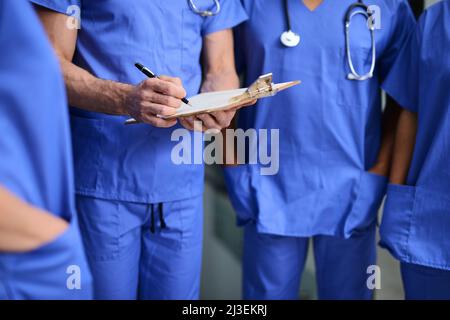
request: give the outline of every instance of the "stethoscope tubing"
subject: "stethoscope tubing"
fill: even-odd
[[[375,70],[376,62],[376,54],[375,31],[372,19],[372,15],[369,11],[368,6],[364,4],[363,0],[357,0],[359,1],[351,5],[350,5],[346,12],[344,24],[345,28],[345,43],[347,60],[350,70],[350,72],[347,77],[349,80],[364,81],[372,78]],[[371,34],[372,56],[371,67],[369,72],[363,75],[359,74],[354,66],[351,54],[350,35],[351,20],[356,14],[361,14],[365,16],[367,20],[369,30]],[[291,17],[290,17],[288,0],[284,0],[284,6],[287,28],[288,31],[283,33],[281,37],[281,41],[285,47],[294,47],[298,45],[298,42],[294,44],[286,42],[285,39],[286,34],[290,34],[300,38],[292,29]],[[356,9],[360,9],[361,10],[353,11]]]

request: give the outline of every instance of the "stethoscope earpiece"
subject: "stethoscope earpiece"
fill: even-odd
[[[292,31],[291,30],[283,32],[280,38],[283,45],[287,47],[295,47],[299,45],[300,41],[300,36]]]

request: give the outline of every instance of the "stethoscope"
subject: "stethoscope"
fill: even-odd
[[[194,0],[187,0],[189,1],[189,5],[192,11],[197,14],[203,17],[209,17],[217,15],[220,13],[221,9],[220,1],[218,0],[214,0],[215,9],[214,11],[208,10],[202,10],[198,9],[194,2]]]
[[[350,72],[347,77],[348,80],[364,81],[372,78],[375,69],[376,61],[375,29],[375,25],[373,19],[373,15],[370,11],[368,6],[363,3],[363,0],[358,0],[358,2],[350,5],[345,14],[345,36],[347,60],[350,70]],[[371,34],[372,52],[372,59],[370,71],[364,75],[360,75],[356,70],[352,61],[350,39],[350,27],[352,18],[359,14],[363,15],[367,21],[367,26]],[[284,0],[284,5],[287,27],[288,27],[287,31],[283,32],[280,38],[282,44],[287,47],[297,47],[300,43],[300,36],[292,30],[291,20],[289,11],[288,0]]]

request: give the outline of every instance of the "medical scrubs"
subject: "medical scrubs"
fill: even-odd
[[[0,252],[0,299],[90,299],[92,295],[92,282],[80,236],[75,211],[74,187],[68,111],[63,81],[57,60],[54,56],[43,29],[30,4],[24,0],[0,2],[0,154],[0,185],[29,205],[42,209],[60,218],[68,221],[70,227],[54,240],[30,251],[17,253]]]
[[[180,126],[164,129],[144,124],[124,126],[125,117],[89,112],[72,107],[71,118],[75,164],[77,204],[81,217],[81,227],[94,277],[96,298],[152,299],[157,298],[198,299],[201,260],[202,220],[203,164],[174,164],[171,159],[172,148],[180,141],[171,141],[171,133]],[[35,3],[61,13],[70,15],[77,10],[68,9],[71,4],[81,8],[81,28],[78,33],[77,47],[73,62],[99,78],[133,84],[137,84],[146,79],[133,65],[139,61],[156,73],[180,77],[189,96],[198,93],[202,78],[200,59],[203,37],[215,32],[233,27],[247,18],[239,0],[221,0],[221,13],[213,17],[202,17],[191,10],[188,1],[170,0],[102,0],[92,1],[70,0],[31,0]],[[196,0],[195,3],[200,10],[213,9],[214,1]]]
[[[282,92],[272,98],[260,100],[255,107],[243,109],[239,112],[238,127],[244,129],[279,129],[279,146],[269,145],[269,150],[279,147],[279,172],[274,175],[261,175],[261,163],[228,168],[225,172],[231,199],[238,214],[239,223],[245,225],[246,239],[244,249],[244,297],[252,299],[294,299],[298,297],[298,284],[306,255],[308,238],[313,237],[318,275],[319,298],[348,298],[363,299],[372,297],[366,286],[367,267],[375,263],[375,245],[374,230],[377,218],[377,211],[385,192],[387,178],[367,172],[375,163],[380,148],[382,111],[380,93],[380,86],[392,65],[402,44],[416,23],[406,0],[380,0],[364,1],[368,5],[376,5],[381,16],[381,28],[375,31],[376,53],[376,66],[373,79],[363,81],[348,81],[349,68],[345,48],[344,20],[345,13],[354,0],[324,1],[314,11],[310,11],[301,0],[288,0],[293,30],[301,36],[300,44],[293,48],[283,47],[279,36],[287,29],[283,1],[262,0],[258,1],[242,0],[250,19],[237,29],[238,57],[249,84],[261,74],[273,72],[274,82],[301,80],[301,85]],[[370,68],[372,48],[366,20],[361,14],[352,18],[350,38],[352,60],[359,73],[367,73]]]
[[[400,261],[406,298],[415,299],[450,299],[450,121],[450,60],[448,54],[450,50],[450,1],[446,0],[433,6],[423,14],[415,31],[410,37],[383,87],[407,110],[418,114],[418,127],[415,148],[406,185],[389,185],[381,229],[381,244],[385,247]]]

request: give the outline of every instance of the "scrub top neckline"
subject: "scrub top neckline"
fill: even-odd
[[[298,2],[300,2],[300,6],[305,9],[306,9],[307,12],[313,14],[318,12],[322,10],[322,8],[326,3],[327,2],[326,0],[322,0],[322,1],[318,6],[313,9],[311,9],[305,4],[304,0],[299,0],[301,1],[295,0]]]

